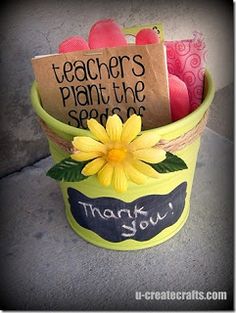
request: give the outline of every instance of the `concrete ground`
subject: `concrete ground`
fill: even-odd
[[[0,286],[1,304],[3,309],[32,310],[185,310],[232,309],[233,271],[233,145],[230,140],[206,128],[202,141],[196,172],[191,200],[191,212],[187,223],[177,235],[164,244],[149,249],[131,252],[120,252],[101,249],[86,242],[76,235],[68,225],[65,217],[62,198],[57,183],[44,175],[52,163],[50,158],[46,158],[33,165],[2,179],[0,183],[2,209],[0,235],[1,233],[0,260],[1,275]],[[166,290],[183,291],[227,291],[227,300],[211,301],[135,300],[135,291],[168,291]]]
[[[233,4],[222,1],[157,0],[115,1],[106,0],[80,1],[9,1],[3,7],[1,18],[1,66],[2,74],[0,78],[1,87],[0,144],[1,148],[0,177],[1,216],[0,239],[0,309],[17,310],[185,310],[231,309],[233,288],[233,108],[234,99],[233,76]],[[204,34],[208,49],[208,67],[213,77],[217,92],[211,110],[208,126],[203,136],[196,172],[191,200],[191,211],[187,223],[177,235],[162,245],[146,250],[130,252],[122,252],[110,251],[95,247],[81,239],[69,227],[65,217],[62,198],[57,183],[44,175],[51,165],[46,138],[39,125],[30,103],[29,88],[34,78],[30,60],[36,55],[56,52],[58,44],[66,37],[77,34],[86,37],[90,27],[96,20],[109,17],[115,18],[124,27],[140,24],[162,22],[165,30],[165,39],[192,38],[192,34],[196,29]],[[168,291],[166,290],[185,291],[227,291],[227,301],[159,301],[135,300],[135,291]]]

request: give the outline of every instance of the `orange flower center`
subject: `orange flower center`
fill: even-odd
[[[127,150],[123,149],[112,149],[108,152],[107,157],[108,161],[116,162],[120,162],[124,160],[126,156],[127,152]]]

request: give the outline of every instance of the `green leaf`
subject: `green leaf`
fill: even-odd
[[[68,159],[64,159],[59,163],[55,165],[50,169],[49,170],[46,175],[49,176],[54,179],[59,181],[72,182],[78,182],[87,178],[89,177],[82,175],[81,172],[83,168],[88,162],[78,162],[70,158],[66,158]]]
[[[169,152],[167,152],[166,155],[166,159],[159,163],[155,164],[150,164],[157,172],[162,173],[167,173],[181,170],[186,169],[188,168],[185,162],[179,157]]]

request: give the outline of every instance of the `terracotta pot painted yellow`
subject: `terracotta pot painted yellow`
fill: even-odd
[[[184,225],[189,215],[191,191],[201,137],[194,142],[175,154],[181,157],[187,165],[188,169],[161,175],[159,179],[149,178],[145,185],[139,185],[129,182],[128,191],[122,194],[116,192],[110,187],[102,187],[95,176],[86,179],[78,183],[64,182],[59,183],[64,198],[66,215],[69,223],[75,232],[90,243],[104,248],[118,250],[133,250],[151,247],[159,244],[174,236]],[[208,72],[205,77],[205,93],[203,102],[196,110],[183,119],[157,129],[162,139],[173,139],[187,132],[197,125],[209,108],[214,96],[214,89],[211,77]],[[31,96],[32,104],[37,114],[48,126],[54,132],[65,139],[72,140],[74,136],[89,135],[87,130],[79,129],[65,124],[52,117],[42,108],[36,84],[34,83],[31,90]],[[53,161],[56,163],[69,156],[55,144],[49,140],[49,146]]]

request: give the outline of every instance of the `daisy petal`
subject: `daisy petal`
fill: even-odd
[[[116,167],[114,168],[114,172],[113,176],[112,183],[113,186],[116,191],[121,193],[126,191],[127,189],[128,184],[126,175],[125,174],[123,167],[119,166],[121,167]]]
[[[105,163],[105,160],[102,158],[97,158],[95,159],[87,164],[86,164],[81,173],[86,176],[88,176],[96,174],[102,167]]]
[[[93,118],[88,120],[87,121],[87,125],[92,134],[100,141],[103,143],[108,143],[110,140],[106,131],[104,127],[94,119]]]
[[[78,161],[86,161],[94,159],[101,156],[101,153],[99,152],[83,152],[80,151],[73,153],[71,156],[72,159]]]
[[[148,163],[158,163],[162,161],[166,158],[166,153],[164,150],[156,148],[150,148],[148,149],[142,149],[134,151],[133,154],[137,159],[142,160]]]
[[[115,114],[115,115],[109,117],[106,124],[106,130],[109,137],[111,141],[119,141],[121,136],[122,128],[122,122],[118,115]]]
[[[109,186],[111,183],[113,172],[113,167],[108,163],[106,164],[105,164],[103,168],[98,172],[98,179],[100,183],[104,186]]]
[[[149,165],[141,161],[137,160],[133,162],[133,165],[137,170],[145,175],[150,176],[148,177],[159,178],[160,176],[160,174]]]
[[[105,153],[106,152],[106,148],[105,145],[95,140],[90,137],[80,137],[78,136],[77,138],[76,136],[72,142],[73,145],[77,150],[85,152],[101,152]]]
[[[147,177],[130,164],[126,164],[124,167],[125,172],[127,176],[128,176],[130,180],[137,184],[143,184],[147,181]]]
[[[124,124],[121,136],[121,141],[128,144],[135,138],[137,137],[137,136],[141,131],[141,123],[142,125],[141,117],[135,114],[133,114]]]
[[[159,142],[160,138],[160,137],[157,133],[153,132],[148,132],[144,133],[133,141],[129,146],[132,150],[137,150],[141,149],[150,148],[152,147]]]

